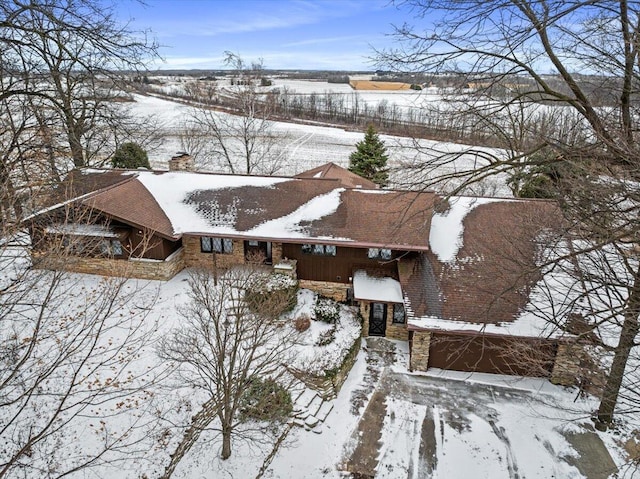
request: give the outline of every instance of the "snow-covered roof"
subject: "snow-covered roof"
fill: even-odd
[[[286,181],[286,178],[251,176],[229,175],[207,175],[185,172],[172,172],[161,174],[149,172],[141,172],[136,175],[138,180],[148,190],[169,219],[172,225],[174,235],[179,235],[187,232],[211,232],[212,225],[206,216],[191,203],[187,201],[194,192],[203,191],[211,191],[244,187],[269,188],[278,183]],[[234,218],[227,220],[228,230],[224,229],[225,224],[218,224],[217,232],[224,234],[234,232],[231,226]]]
[[[427,316],[416,319],[412,318],[408,319],[408,326],[409,330],[418,330],[423,329],[453,332],[470,332],[487,334],[504,335],[523,337],[538,337],[557,338],[566,334],[558,329],[550,327],[550,323],[542,318],[531,315],[524,315],[519,317],[515,321],[500,323],[474,323],[457,320],[453,320]]]
[[[106,226],[97,224],[67,223],[58,223],[47,226],[45,230],[46,233],[60,234],[76,236],[113,238],[117,238],[118,234],[110,228]]]
[[[511,201],[506,199],[495,198],[461,197],[450,197],[448,201],[449,207],[445,212],[439,213],[434,213],[431,224],[429,242],[431,249],[441,262],[449,262],[454,261],[460,249],[463,245],[463,235],[464,229],[463,222],[468,213],[477,206],[494,202]]]
[[[405,295],[405,303],[409,325],[426,328],[456,330],[491,331],[504,334],[539,336],[546,323],[538,321],[539,314],[527,307],[533,300],[541,275],[537,262],[545,242],[545,234],[557,228],[562,217],[556,206],[548,201],[492,200],[487,201],[463,197],[450,199],[451,208],[446,214],[434,215],[430,240],[432,251],[401,261],[398,271]],[[445,243],[447,236],[452,244]]]
[[[121,172],[125,180],[90,197],[85,204],[114,218],[131,224],[149,228],[164,236],[177,239],[184,234],[246,238],[275,241],[300,240],[312,243],[348,244],[352,246],[427,251],[432,208],[436,195],[429,192],[414,192],[367,190],[347,188],[337,179],[291,178],[281,177],[172,172],[135,171]],[[81,177],[92,177],[90,173]]]
[[[365,270],[359,270],[354,273],[353,284],[354,298],[358,300],[364,300],[389,303],[403,303],[403,298],[402,288],[398,280],[388,277],[378,277],[370,276]]]

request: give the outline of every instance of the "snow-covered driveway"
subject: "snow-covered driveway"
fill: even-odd
[[[346,467],[362,477],[395,478],[571,478],[604,479],[617,470],[600,437],[593,431],[585,414],[590,405],[580,400],[574,403],[571,393],[547,384],[549,392],[542,393],[444,378],[417,376],[386,369],[353,436],[358,442]]]

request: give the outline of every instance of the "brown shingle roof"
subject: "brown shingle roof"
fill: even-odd
[[[188,193],[183,202],[202,220],[198,230],[181,229],[181,233],[245,237],[288,241],[333,243],[385,247],[394,249],[427,250],[433,202],[436,197],[434,193],[351,189],[345,189],[337,179],[281,179],[268,186],[249,186],[223,187],[226,175],[198,174],[197,179],[204,179],[204,185]],[[154,196],[136,176],[132,171],[125,181],[83,200],[86,205],[127,223],[148,228],[168,237],[179,237],[171,218],[173,213],[163,210]],[[314,220],[295,220],[296,212],[306,207],[311,201],[315,202],[313,207],[322,211],[326,206],[327,212],[316,215]],[[264,228],[256,232],[250,231],[263,224],[293,221],[293,230],[274,228],[265,234]],[[144,172],[145,175],[168,175],[166,189],[172,188],[176,173],[156,172]],[[332,211],[324,199],[323,194],[339,198],[336,211]],[[93,182],[92,176],[105,173],[83,174],[83,179],[89,183]]]
[[[239,231],[247,231],[267,221],[289,215],[301,205],[320,195],[326,194],[340,186],[337,181],[306,181],[292,180],[278,183],[268,188],[251,186],[243,186],[232,188],[201,190],[195,192],[189,196],[188,203],[193,204],[196,211],[213,225],[220,221],[219,216],[234,210],[236,211],[234,228]]]
[[[331,162],[306,171],[294,176],[296,178],[318,178],[335,179],[339,180],[342,186],[349,188],[378,189],[379,185]]]
[[[136,226],[150,229],[167,238],[174,238],[173,228],[169,219],[149,192],[134,176],[130,180],[98,193],[84,200],[83,204],[93,209],[101,211],[111,217]]]
[[[429,235],[433,204],[436,199],[435,193],[425,192],[379,191],[352,189],[342,193],[342,201],[335,214],[314,222],[310,225],[312,233],[321,237],[324,231],[333,231],[337,237],[346,237],[363,244],[373,243],[394,249],[408,249],[427,250],[429,245]]]
[[[536,262],[536,255],[539,251],[538,239],[543,231],[558,229],[562,216],[554,203],[539,201],[506,201],[480,205],[473,209],[464,219],[463,245],[454,262],[442,263],[432,252],[424,253],[421,259],[400,268],[401,279],[410,307],[415,317],[432,316],[475,323],[499,323],[513,321],[528,302],[530,290],[541,277]]]
[[[124,175],[124,170],[97,170],[87,169],[81,170],[75,169],[68,173],[64,179],[41,203],[46,207],[51,207],[61,203],[66,202],[87,194],[109,188],[132,179],[131,175]]]

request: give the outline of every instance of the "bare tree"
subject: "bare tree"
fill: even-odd
[[[395,29],[398,48],[377,52],[381,65],[399,70],[454,76],[466,89],[457,91],[446,114],[454,128],[476,132],[504,149],[499,152],[470,147],[463,153],[475,157],[475,162],[462,162],[460,153],[453,154],[444,147],[416,170],[415,178],[427,187],[456,179],[454,191],[491,176],[551,165],[560,167],[565,172],[553,180],[554,196],[559,200],[578,249],[573,255],[598,251],[617,251],[619,256],[615,263],[620,270],[612,277],[610,267],[603,267],[598,289],[589,293],[606,295],[611,287],[624,294],[624,299],[609,311],[609,325],[617,325],[619,336],[597,416],[597,424],[604,427],[611,423],[628,359],[637,342],[640,310],[640,272],[636,254],[640,240],[633,219],[638,217],[640,151],[637,144],[637,100],[634,94],[640,85],[640,64],[638,60],[640,3],[625,1],[479,1],[406,0],[396,4],[410,9],[416,20],[435,18],[434,23],[418,26],[404,25]],[[543,157],[534,154],[543,149],[553,152]],[[604,97],[596,93],[603,90],[611,92]],[[549,115],[557,116],[559,120],[550,120]]]
[[[285,391],[290,386],[285,367],[296,341],[296,330],[277,319],[291,300],[291,284],[283,290],[268,288],[270,276],[256,269],[235,269],[226,272],[216,283],[212,273],[205,270],[194,271],[189,278],[189,302],[180,312],[185,324],[162,341],[158,349],[159,356],[177,365],[182,384],[204,393],[207,398],[201,410],[194,418],[164,475],[169,478],[182,457],[205,430],[215,431],[221,436],[221,459],[228,459],[232,452],[232,440],[258,441],[268,429],[262,424],[247,420],[242,407],[247,405],[247,395],[255,381],[276,380]],[[279,402],[273,401],[269,407],[275,412]]]
[[[146,364],[138,363],[138,352],[148,344],[154,329],[153,321],[147,316],[158,294],[152,287],[147,289],[123,278],[95,278],[66,274],[54,266],[71,260],[89,245],[77,236],[65,234],[42,236],[42,242],[30,243],[28,235],[16,228],[3,230],[0,242],[0,266],[3,272],[0,284],[0,440],[3,446],[0,451],[0,477],[61,477],[78,471],[104,467],[137,457],[144,449],[144,442],[154,428],[152,415],[142,419],[135,418],[140,408],[152,407],[150,387],[162,372],[158,368],[148,369]],[[85,215],[75,215],[75,227],[81,229],[90,218]],[[66,221],[66,232],[71,231],[71,221]]]
[[[263,67],[261,62],[247,66],[239,55],[227,52],[226,64],[233,68],[234,74],[231,87],[218,88],[217,94],[221,102],[228,106],[231,114],[212,110],[206,106],[194,109],[188,129],[190,135],[207,140],[206,156],[203,155],[205,149],[201,148],[201,161],[234,173],[257,174],[274,174],[283,167],[285,150],[281,146],[286,138],[275,133],[272,120],[273,108],[266,93],[260,90],[259,83],[263,75]],[[190,144],[198,140],[189,140]]]
[[[64,133],[75,167],[85,166],[89,163],[97,145],[95,141],[91,144],[88,138],[93,131],[113,122],[114,99],[121,95],[125,77],[123,70],[136,70],[144,65],[145,61],[156,56],[156,44],[146,39],[146,34],[133,31],[116,20],[113,6],[91,0],[47,0],[32,2],[17,0],[3,0],[0,4],[1,27],[0,42],[3,51],[0,57],[2,78],[2,98],[17,95],[24,95],[39,99],[42,107],[54,112],[58,120],[57,124]]]

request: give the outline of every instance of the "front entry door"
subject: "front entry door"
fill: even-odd
[[[272,246],[271,242],[267,242],[255,241],[245,241],[245,257],[247,260],[254,261],[258,258],[263,258],[265,264],[272,264]]]
[[[371,303],[370,308],[369,327],[368,336],[385,336],[386,328],[387,305],[383,303]]]

